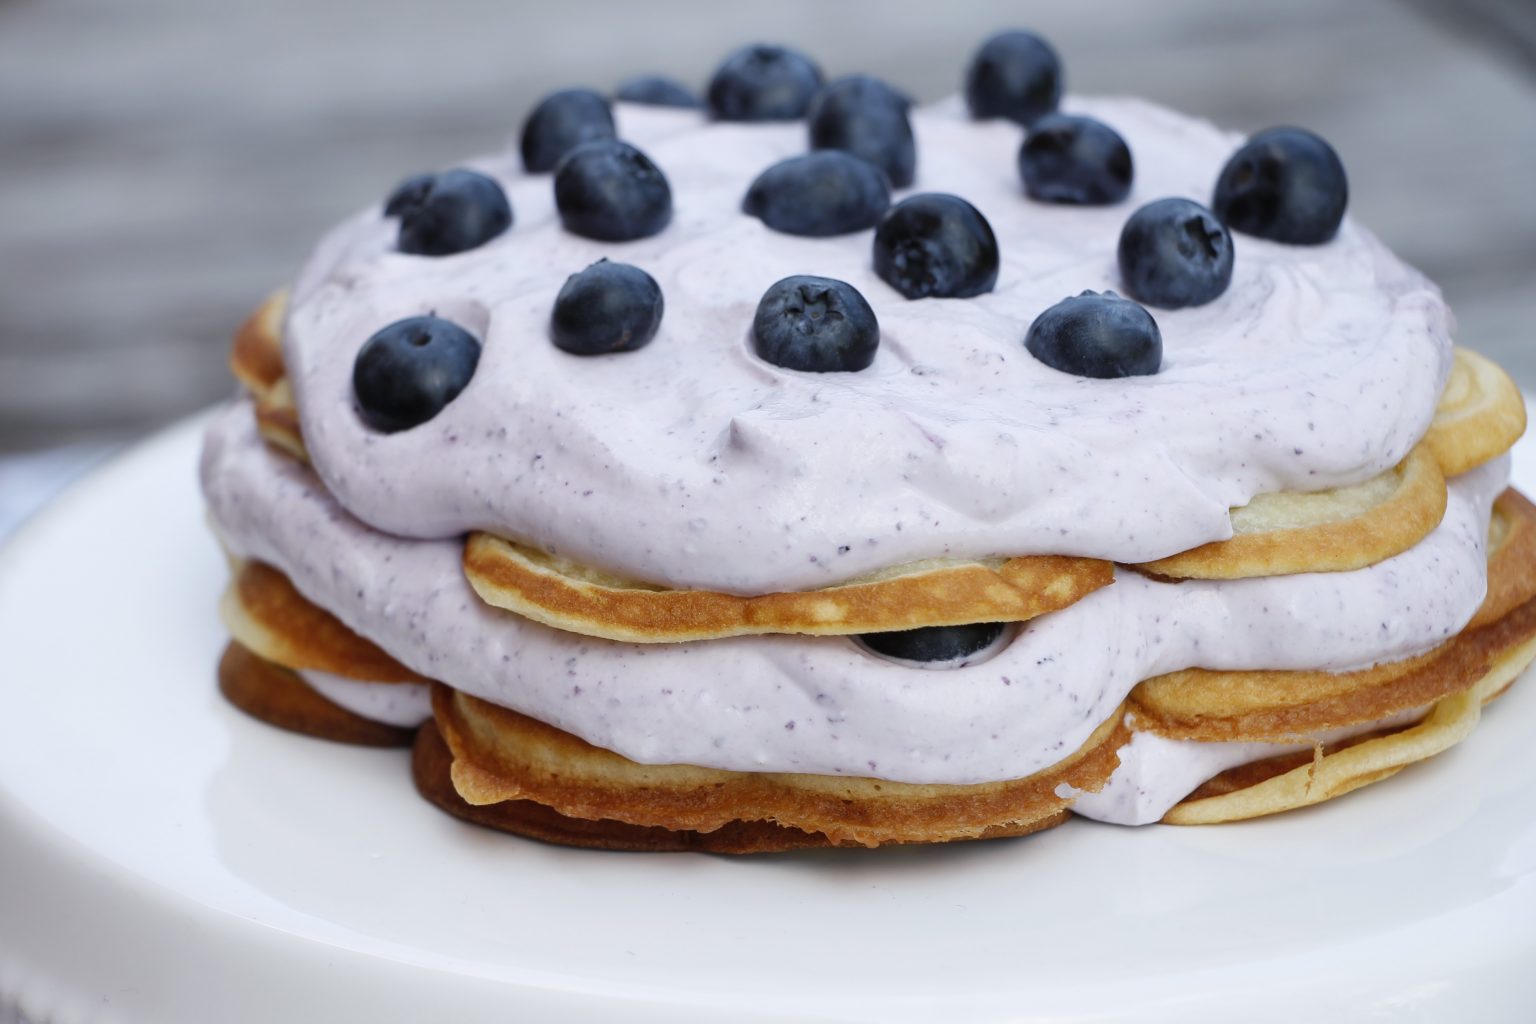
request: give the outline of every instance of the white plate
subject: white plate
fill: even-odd
[[[289,735],[246,718],[218,697],[212,671],[225,638],[213,608],[226,571],[204,525],[193,473],[201,423],[190,422],[156,438],[78,485],[0,554],[0,990],[39,1023],[238,1024],[308,1021],[492,1022],[1029,1021],[1530,1021],[1536,990],[1536,685],[1520,685],[1493,706],[1470,742],[1389,782],[1317,808],[1233,827],[1124,829],[1078,821],[1034,838],[957,846],[734,859],[701,855],[623,855],[564,850],[461,825],[427,805],[411,790],[406,753],[359,750]],[[1536,484],[1536,449],[1517,453],[1517,479]]]

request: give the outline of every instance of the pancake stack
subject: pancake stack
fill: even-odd
[[[1490,702],[1536,657],[1536,506],[1508,487],[1508,452],[1526,428],[1522,395],[1499,366],[1450,342],[1449,316],[1435,288],[1343,217],[1345,188],[1333,151],[1316,137],[1282,129],[1242,144],[1211,127],[1134,100],[1079,100],[1084,116],[1046,118],[1059,100],[1059,68],[1050,47],[1022,32],[989,40],[972,67],[968,115],[952,102],[908,115],[908,101],[862,77],[831,84],[804,58],[769,46],[734,54],[717,74],[711,122],[697,112],[620,107],[617,127],[600,95],[573,89],[550,96],[528,119],[519,166],[509,154],[407,181],[381,205],[334,230],[291,289],[272,296],[235,335],[231,364],[244,394],[212,423],[202,463],[211,521],[230,555],[231,580],[220,604],[232,638],[217,671],[222,693],[243,711],[277,727],[344,744],[409,747],[421,795],[458,819],[555,844],[626,850],[743,853],[1025,836],[1080,815],[1126,824],[1238,821],[1319,803],[1404,771],[1467,738]],[[1157,259],[1208,261],[1153,299],[1126,241],[1145,214],[1180,232]],[[1049,105],[992,112],[1003,69],[1042,71]],[[807,103],[817,149],[895,139],[898,148],[800,161]],[[1158,196],[1204,194],[1220,172],[1216,205],[1239,239],[1209,211],[1183,199],[1172,222]],[[1041,324],[1091,309],[1090,341]],[[839,197],[836,223],[806,215],[812,195]],[[1108,288],[1141,289],[1156,318]],[[1309,169],[1288,208],[1284,173]],[[642,298],[649,321],[613,328]],[[435,391],[423,413],[401,381]],[[890,187],[940,187],[891,204]],[[1244,206],[1220,193],[1274,189]]]
[[[236,557],[220,610],[233,638],[218,669],[221,690],[236,706],[273,725],[340,743],[413,746],[413,775],[420,794],[444,810],[478,824],[552,842],[605,849],[759,852],[831,845],[870,846],[1024,835],[1065,822],[1077,795],[1102,791],[1136,732],[1187,743],[1273,745],[1284,752],[1252,758],[1205,781],[1162,816],[1167,823],[1204,824],[1262,816],[1327,800],[1396,773],[1467,738],[1486,704],[1503,692],[1536,655],[1536,507],[1512,489],[1496,501],[1489,524],[1487,597],[1465,630],[1421,656],[1351,672],[1184,670],[1144,680],[1080,748],[1026,779],[976,785],[917,785],[863,778],[741,772],[637,763],[542,722],[435,682],[402,664],[305,596],[276,567]],[[1115,579],[1109,562],[1056,556],[913,566],[819,591],[748,597],[640,587],[479,532],[464,541],[464,578],[487,606],[558,629],[624,643],[671,643],[765,633],[836,635],[981,621],[1021,621],[1061,611]],[[1271,494],[1233,511],[1233,538],[1130,570],[1163,579],[1222,579],[1353,570],[1387,560],[1415,546],[1438,525],[1446,507],[1446,481],[1500,457],[1524,430],[1523,403],[1508,376],[1477,353],[1458,348],[1452,375],[1428,434],[1399,467],[1362,485],[1311,494]],[[282,294],[271,298],[237,333],[231,366],[250,396],[228,414],[266,442],[261,455],[323,495],[323,486],[310,472],[281,353]],[[301,673],[324,673],[376,689],[431,687],[430,719],[418,729],[365,716],[334,702],[306,683]]]

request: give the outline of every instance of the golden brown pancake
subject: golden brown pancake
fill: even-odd
[[[1453,368],[1430,427],[1423,440],[1434,453],[1445,476],[1452,477],[1468,471],[1489,461],[1508,450],[1523,435],[1526,425],[1526,412],[1522,395],[1512,379],[1501,367],[1472,350],[1458,347],[1454,351]]]
[[[291,669],[311,669],[370,683],[426,683],[431,681],[406,667],[372,643],[351,630],[332,615],[303,597],[283,573],[259,562],[237,560],[232,564],[233,577],[220,603],[220,614],[236,641],[266,660]]]
[[[1407,709],[1421,707],[1469,687],[1481,677],[1498,653],[1536,627],[1536,506],[1510,489],[1495,503],[1495,527],[1490,530],[1489,590],[1479,613],[1462,633],[1424,655],[1355,672],[1185,670],[1142,681],[1128,699],[1137,727],[1171,738],[1207,741],[1261,741],[1280,740],[1378,720]]]
[[[286,730],[326,740],[356,745],[384,747],[410,746],[416,730],[393,726],[363,717],[330,701],[305,683],[296,673],[258,657],[235,641],[226,647],[218,667],[219,689],[232,704],[259,720]]]
[[[732,821],[711,832],[633,825],[610,819],[590,820],[565,816],[532,800],[515,800],[480,806],[469,804],[457,793],[451,780],[452,755],[434,723],[429,722],[420,730],[413,750],[413,777],[420,795],[449,814],[479,825],[551,843],[602,850],[657,852],[699,852],[738,854],[782,852],[799,849],[863,845],[855,843],[835,844],[822,833],[810,833],[761,821]],[[1022,835],[1060,825],[1070,816],[1064,811],[1005,834]],[[995,838],[1004,835],[1000,832],[978,838]]]
[[[453,757],[451,776],[455,791],[466,803],[479,807],[529,799],[574,819],[616,821],[677,831],[711,832],[737,821],[763,821],[822,835],[835,844],[929,843],[1028,833],[1065,811],[1072,799],[1057,790],[1099,791],[1119,762],[1116,752],[1130,737],[1118,709],[1077,751],[1051,767],[1022,779],[966,786],[905,784],[865,778],[778,773],[735,772],[684,765],[643,765],[523,715],[440,685],[433,690],[434,720]]]
[[[745,597],[706,591],[665,589],[630,583],[483,533],[472,534],[465,549],[464,568],[471,585],[485,602],[559,629],[625,642],[658,643],[769,633],[843,635],[941,625],[1024,620],[1063,608],[1113,581],[1113,565],[1101,560],[1052,556],[1034,556],[984,562],[933,561],[902,566],[823,589]]]
[[[1443,518],[1448,498],[1445,478],[1431,449],[1422,443],[1396,468],[1358,485],[1311,493],[1273,493],[1256,496],[1249,505],[1230,511],[1234,535],[1230,540],[1214,542],[1162,559],[1137,565],[1136,569],[1153,575],[1174,578],[1233,579],[1364,568],[1408,550],[1435,529]]]
[[[1480,678],[1472,686],[1437,702],[1420,722],[1399,729],[1369,733],[1324,749],[1279,756],[1230,769],[1205,783],[1168,812],[1162,820],[1172,824],[1213,824],[1262,816],[1323,802],[1390,776],[1415,763],[1421,762],[1464,740],[1478,724],[1482,706],[1503,692],[1536,656],[1536,616],[1527,616],[1526,632],[1520,637],[1509,631],[1501,638],[1508,643],[1496,651]]]
[[[613,576],[489,534],[472,534],[466,550],[466,573],[485,601],[561,629],[628,642],[671,642],[767,632],[843,634],[989,621],[1019,621],[1065,606],[1101,585],[1109,569],[1097,560],[1031,556],[961,562],[940,560],[895,567],[843,586],[799,594],[773,594],[747,598],[707,591],[679,591]],[[1398,467],[1362,484],[1320,492],[1264,494],[1232,512],[1234,537],[1135,567],[1150,574],[1172,578],[1240,578],[1362,568],[1407,550],[1439,524],[1446,504],[1445,480],[1506,452],[1525,428],[1525,410],[1519,390],[1499,367],[1470,350],[1458,348],[1446,389],[1425,440]],[[307,462],[294,399],[282,367],[281,328],[286,292],[272,294],[236,334],[230,364],[256,400],[258,427],[269,443]]]

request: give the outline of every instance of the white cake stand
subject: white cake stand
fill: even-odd
[[[221,701],[212,674],[225,637],[213,609],[226,570],[204,526],[194,471],[201,422],[185,422],[81,482],[0,553],[0,1001],[40,1024],[272,1024],[276,1022],[806,1022],[1061,1022],[1531,1021],[1536,1001],[1536,686],[1526,681],[1493,706],[1470,742],[1387,783],[1314,809],[1232,827],[1123,829],[1078,821],[1034,838],[946,847],[732,859],[702,855],[623,855],[564,850],[470,827],[435,811],[412,792],[406,753],[352,749],[290,735],[248,719]],[[1517,479],[1536,485],[1536,449],[1517,454]]]

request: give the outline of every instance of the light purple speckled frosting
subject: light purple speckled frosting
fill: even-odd
[[[697,112],[619,106],[620,134],[648,152],[671,178],[675,220],[656,237],[625,244],[598,243],[561,230],[548,176],[526,176],[511,152],[471,164],[502,181],[517,214],[513,229],[474,251],[439,259],[399,254],[392,246],[396,224],[375,207],[340,226],[322,244],[294,288],[284,347],[308,447],[321,478],[345,508],[372,527],[407,538],[447,538],[482,528],[633,579],[746,594],[813,588],[919,558],[1064,553],[1137,563],[1229,536],[1228,509],[1264,491],[1318,489],[1361,481],[1397,463],[1425,431],[1450,365],[1448,314],[1436,288],[1349,220],[1330,244],[1297,248],[1235,235],[1235,270],[1229,291],[1203,308],[1157,312],[1166,353],[1158,376],[1107,381],[1074,378],[1037,363],[1021,345],[1033,317],[1068,294],[1119,287],[1114,251],[1122,223],[1139,204],[1173,194],[1204,200],[1239,138],[1136,99],[1068,99],[1066,109],[1104,119],[1125,137],[1135,156],[1136,185],[1125,203],[1093,209],[1027,201],[1013,165],[1022,131],[1010,122],[971,122],[955,101],[915,111],[919,191],[956,192],[988,216],[1003,250],[996,291],[974,299],[907,301],[872,273],[869,232],[826,240],[779,235],[738,211],[743,192],[760,169],[805,149],[804,125],[707,124]],[[483,338],[484,354],[469,388],[430,423],[396,435],[375,434],[355,415],[349,382],[355,354],[371,333],[395,320],[435,310]],[[757,299],[778,278],[804,272],[849,280],[872,303],[883,329],[875,364],[860,373],[806,374],[767,365],[753,355],[746,339]],[[660,282],[668,308],[657,339],[640,352],[584,359],[556,350],[546,335],[553,299],[567,276],[602,257],[638,264]]]

